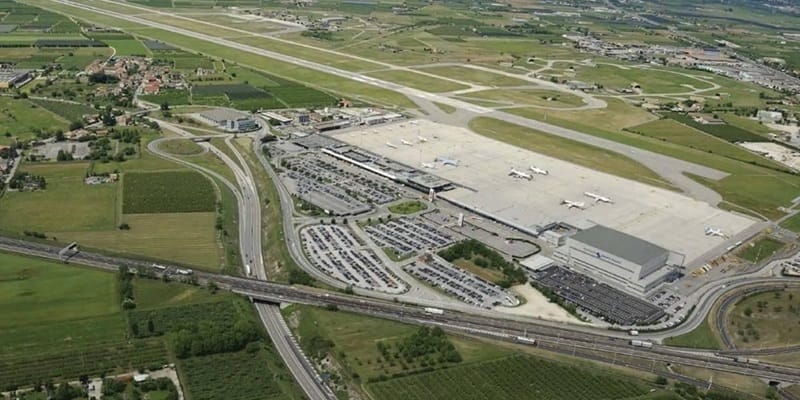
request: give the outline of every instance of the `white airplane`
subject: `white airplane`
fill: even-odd
[[[533,175],[520,171],[515,168],[511,168],[511,169],[508,175],[513,177],[522,179],[531,180],[533,179]]]
[[[421,163],[421,166],[425,168],[431,169],[435,169],[436,167],[434,163]]]
[[[401,139],[401,143],[404,145],[409,146],[413,146],[413,143],[404,139]]]
[[[418,136],[418,140],[421,144],[422,143],[428,142],[428,139],[422,136]]]
[[[705,234],[708,236],[717,236],[723,238],[727,238],[727,235],[723,233],[721,229],[709,227],[705,227]]]
[[[535,166],[531,166],[530,169],[532,171],[537,174],[544,175],[549,175],[549,171],[544,169],[539,168]]]
[[[611,198],[607,197],[597,194],[589,192],[584,192],[584,195],[591,198],[595,200],[595,202],[613,203],[613,201]]]
[[[577,208],[582,210],[585,209],[585,204],[584,202],[580,202],[567,200],[562,200],[561,205],[566,205],[569,209],[573,208]]]
[[[396,149],[398,148],[398,146],[390,142],[386,142],[386,145],[391,148]]]
[[[456,167],[458,166],[459,162],[459,160],[455,159],[451,159],[443,157],[438,157],[434,160],[441,163],[444,165],[450,165]]]
[[[416,120],[411,120],[413,121],[408,122],[413,125],[417,125],[418,123],[418,121]]]

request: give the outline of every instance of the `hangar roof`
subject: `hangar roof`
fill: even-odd
[[[616,230],[600,225],[595,226],[579,232],[571,237],[574,240],[605,251],[618,257],[637,264],[643,264],[648,262],[653,259],[670,252],[661,247],[649,242]]]

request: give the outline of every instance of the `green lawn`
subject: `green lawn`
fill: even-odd
[[[169,140],[158,143],[158,146],[160,150],[173,154],[178,155],[193,155],[201,153],[204,149],[199,145],[189,140]]]
[[[683,93],[693,90],[683,85],[690,85],[698,89],[712,88],[709,84],[696,79],[654,68],[622,68],[601,64],[594,67],[576,66],[576,74],[574,79],[590,83],[602,84],[607,89],[619,89],[630,88],[631,84],[636,83],[640,85],[643,92],[652,94]],[[693,71],[680,71],[684,73],[690,73]]]
[[[451,114],[453,113],[458,110],[454,107],[450,105],[442,103],[437,102],[433,102],[437,107],[443,111],[448,114]]]
[[[617,153],[538,131],[487,117],[479,117],[470,121],[470,128],[481,135],[519,147],[549,156],[557,158],[599,171],[657,186],[668,187],[668,183],[652,171],[637,162]]]
[[[780,223],[780,226],[786,229],[790,230],[794,232],[800,232],[800,214],[796,214],[788,218]]]
[[[759,262],[770,257],[785,246],[785,243],[769,237],[763,237],[748,245],[744,250],[740,251],[737,255],[746,260],[755,263]]]
[[[441,92],[447,92],[469,88],[468,86],[453,82],[413,72],[400,70],[391,70],[389,71],[384,71],[368,73],[367,75],[380,79],[401,84],[418,89],[436,93]]]
[[[111,183],[99,185],[85,185],[83,179],[89,167],[88,163],[77,162],[73,163],[45,164],[26,164],[21,166],[20,170],[45,177],[47,184],[46,190],[31,192],[7,192],[0,200],[0,218],[2,222],[1,230],[19,233],[25,230],[31,230],[49,233],[63,232],[68,230],[73,232],[86,231],[109,230],[116,227],[116,208],[119,183]]]
[[[664,344],[671,346],[706,349],[718,349],[722,348],[721,341],[709,322],[707,317],[703,322],[703,323],[693,330],[685,334],[668,338],[664,340]]]
[[[413,214],[427,209],[427,205],[423,202],[418,200],[413,200],[400,203],[389,206],[389,211],[396,214]]]
[[[792,346],[800,344],[800,309],[797,304],[800,299],[800,290],[794,289],[786,289],[782,290],[760,293],[747,297],[736,304],[726,315],[726,323],[727,329],[738,348],[762,348]]]

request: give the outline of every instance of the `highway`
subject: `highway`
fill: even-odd
[[[200,283],[213,282],[222,288],[228,289],[256,300],[275,304],[284,302],[324,306],[335,305],[342,310],[415,324],[438,325],[449,331],[515,342],[518,335],[535,339],[546,349],[555,348],[575,353],[586,352],[602,354],[609,357],[623,357],[651,365],[663,365],[667,363],[748,375],[788,383],[800,383],[800,369],[764,363],[752,365],[735,362],[730,356],[717,355],[712,352],[687,349],[679,349],[656,345],[651,349],[631,347],[627,339],[608,337],[601,333],[588,333],[571,330],[569,326],[559,327],[550,327],[531,322],[510,321],[502,318],[481,316],[448,311],[441,315],[428,314],[420,307],[394,302],[324,291],[318,289],[285,285],[256,279],[227,276],[201,272],[195,272]],[[81,252],[69,261],[114,271],[119,266],[150,269],[151,263],[147,261],[107,256],[93,253]],[[52,259],[59,259],[58,252],[60,248],[52,245],[6,238],[0,238],[0,249]]]
[[[225,135],[225,143],[237,158],[238,164],[224,152],[208,142],[197,143],[203,148],[219,157],[233,173],[238,185],[234,185],[228,179],[213,171],[167,153],[160,150],[159,143],[168,140],[187,140],[195,136],[173,124],[161,120],[150,119],[157,122],[161,128],[178,134],[180,138],[167,138],[157,139],[148,143],[148,150],[159,156],[200,171],[215,178],[227,186],[234,194],[237,200],[239,215],[239,243],[243,263],[247,266],[247,273],[261,280],[267,280],[261,248],[262,241],[261,230],[261,209],[259,197],[251,170],[239,151],[231,142],[233,136]],[[302,352],[297,342],[292,339],[291,332],[284,321],[278,304],[256,303],[256,310],[276,349],[301,388],[310,399],[335,399],[335,395],[325,384]]]

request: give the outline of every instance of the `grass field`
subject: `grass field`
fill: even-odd
[[[549,90],[526,89],[504,90],[492,89],[464,94],[461,97],[468,101],[471,99],[480,99],[484,100],[495,101],[500,105],[510,105],[559,108],[574,107],[578,107],[584,104],[581,98],[572,94]]]
[[[199,145],[195,143],[190,140],[168,140],[159,143],[158,146],[160,150],[167,152],[171,154],[180,155],[194,155],[199,154],[203,152],[203,148]]]
[[[435,105],[441,110],[448,114],[451,114],[453,113],[458,110],[454,107],[450,105],[442,103],[434,102]]]
[[[0,200],[0,219],[3,223],[0,229],[7,231],[19,233],[25,230],[32,230],[49,233],[69,231],[80,232],[115,229],[116,225],[115,220],[118,191],[118,183],[111,183],[100,185],[85,185],[83,181],[85,174],[89,167],[89,163],[77,162],[75,163],[45,164],[32,164],[20,166],[20,170],[45,177],[47,184],[46,190],[31,192],[7,192]]]
[[[447,92],[469,88],[465,85],[412,72],[400,70],[390,70],[368,73],[367,75],[380,79],[401,84],[418,89],[436,93],[443,92]]]
[[[375,383],[366,384],[367,390],[375,394],[376,398],[383,400],[406,399],[457,399],[461,400],[518,399],[532,399],[572,400],[619,399],[647,394],[648,388],[636,382],[617,378],[610,375],[595,374],[577,368],[564,366],[557,363],[521,356],[516,356],[495,360],[472,363],[432,372]]]
[[[627,104],[617,99],[605,99],[609,107],[602,109],[597,109],[576,111],[558,110],[547,110],[545,116],[545,111],[533,108],[519,108],[507,109],[508,112],[528,118],[545,121],[558,125],[562,125],[560,121],[582,124],[598,129],[617,131],[630,127],[642,124],[657,119],[657,117],[639,108]]]
[[[484,117],[480,117],[470,121],[470,128],[481,135],[539,153],[574,163],[588,168],[653,185],[667,187],[668,183],[656,174],[639,163],[617,153],[595,147],[498,120]]]
[[[215,228],[216,214],[212,212],[194,212],[190,213],[172,213],[126,214],[122,217],[122,221],[130,226],[129,230],[114,229],[77,232],[60,232],[59,235],[79,242],[85,246],[131,255],[144,255],[153,258],[187,264],[211,271],[219,271],[223,262],[222,253],[217,242],[217,232]]]
[[[439,66],[433,67],[420,68],[422,71],[437,75],[471,83],[489,86],[519,86],[530,85],[531,82],[503,75],[467,67],[455,66]]]
[[[98,114],[97,110],[87,105],[81,104],[74,104],[56,101],[51,101],[45,100],[35,99],[30,101],[43,108],[55,114],[60,116],[64,119],[70,121],[77,121],[81,119],[83,115],[90,114]]]
[[[726,315],[726,326],[738,348],[762,348],[792,346],[800,344],[800,307],[798,303],[800,296],[800,290],[794,289],[784,289],[784,290],[760,293],[745,298],[736,304]]]
[[[756,263],[761,261],[770,257],[785,246],[785,243],[769,237],[762,237],[749,245],[737,254],[739,257],[751,262]]]
[[[652,94],[684,93],[692,90],[688,85],[698,89],[705,89],[712,88],[709,84],[696,79],[652,68],[621,68],[609,65],[598,65],[594,67],[580,66],[576,68],[576,74],[575,79],[585,82],[602,84],[607,89],[619,89],[630,88],[633,83],[639,84],[643,92]]]
[[[800,214],[796,214],[793,216],[788,218],[780,223],[780,226],[791,231],[800,233]]]
[[[214,211],[216,195],[211,182],[201,174],[193,171],[170,171],[168,172],[146,173],[126,173],[123,178],[123,213],[127,214],[148,213],[205,212]]]
[[[488,281],[497,283],[504,279],[505,276],[502,271],[499,270],[481,267],[477,265],[472,261],[467,259],[460,258],[453,261],[453,263],[462,269],[466,270]]]
[[[390,212],[397,214],[413,214],[427,209],[427,206],[424,202],[417,200],[399,203],[388,207]]]
[[[56,129],[66,130],[68,125],[67,121],[27,100],[2,96],[0,99],[0,145],[9,144],[13,142],[14,138],[23,141],[34,137],[37,131],[49,132]]]

